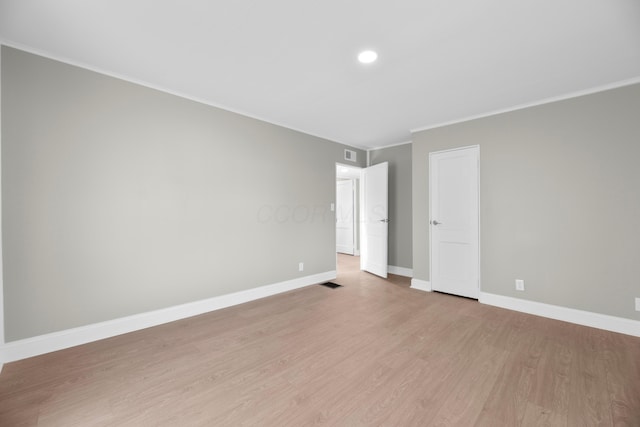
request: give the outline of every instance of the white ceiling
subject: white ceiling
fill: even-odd
[[[640,81],[640,0],[417,0],[371,1],[328,0],[318,1],[282,0],[259,1],[237,0],[92,0],[0,0],[0,36],[5,44],[59,59],[353,146],[372,148],[409,141],[411,129],[424,128],[617,84]],[[357,63],[356,54],[365,47],[377,50],[380,61],[368,66]]]

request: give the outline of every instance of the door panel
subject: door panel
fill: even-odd
[[[431,274],[432,287],[434,290],[477,299],[479,294],[479,180],[478,172],[479,146],[434,153],[429,155],[430,186]]]
[[[380,164],[363,169],[362,175],[364,204],[363,209],[363,222],[361,256],[361,269],[385,278],[387,277],[388,259],[388,162]]]

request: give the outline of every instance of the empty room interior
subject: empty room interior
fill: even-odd
[[[0,427],[35,426],[640,426],[640,3],[636,0],[538,2],[399,0],[394,2],[104,1],[49,2],[0,0],[1,277],[0,282]]]

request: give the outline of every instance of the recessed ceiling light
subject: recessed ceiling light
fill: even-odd
[[[359,62],[366,64],[372,63],[376,61],[378,56],[376,52],[371,50],[366,50],[359,53],[358,58]]]

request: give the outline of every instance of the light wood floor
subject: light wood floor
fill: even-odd
[[[313,286],[201,316],[5,365],[0,378],[0,426],[234,426],[245,425],[278,426],[330,425],[449,426],[640,426],[640,339],[490,307],[468,299],[409,289],[409,279],[392,275],[388,282],[357,270],[357,258],[340,256],[339,290]]]

